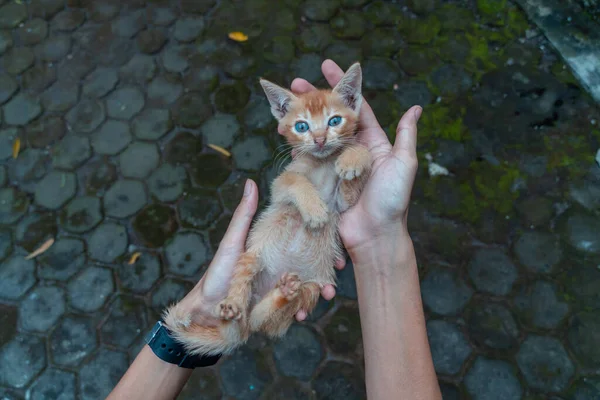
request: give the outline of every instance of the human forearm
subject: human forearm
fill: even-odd
[[[380,236],[356,251],[350,252],[355,268],[365,356],[365,372],[369,400],[398,399],[441,399],[427,338],[416,262],[413,245],[407,233],[401,229],[384,236]]]

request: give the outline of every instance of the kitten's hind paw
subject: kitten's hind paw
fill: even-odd
[[[281,278],[278,286],[281,293],[283,297],[290,301],[298,295],[298,291],[300,287],[301,282],[299,276],[296,274],[285,273]]]
[[[224,320],[239,320],[242,316],[242,311],[240,306],[234,302],[230,301],[231,300],[226,299],[217,306],[217,312],[220,318]]]

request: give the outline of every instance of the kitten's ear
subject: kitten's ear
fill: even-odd
[[[271,107],[271,111],[274,117],[278,120],[282,119],[289,110],[289,105],[296,97],[293,93],[283,88],[264,79],[260,79],[260,83],[264,90]]]
[[[349,68],[333,90],[339,94],[347,106],[356,112],[358,112],[362,103],[362,96],[361,92],[362,80],[362,71],[359,63],[355,63]]]

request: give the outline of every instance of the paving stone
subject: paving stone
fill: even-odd
[[[580,213],[575,213],[567,218],[565,233],[567,242],[575,249],[583,253],[592,254],[600,254],[600,222],[597,217]]]
[[[451,64],[446,64],[433,71],[431,78],[432,83],[437,87],[442,96],[454,96],[466,91],[473,85],[472,79],[466,71],[462,67]]]
[[[460,312],[469,301],[474,291],[453,271],[447,269],[435,268],[430,271],[422,282],[421,287],[422,294],[425,305],[435,312],[442,315],[453,315]]]
[[[19,315],[20,327],[26,331],[43,332],[47,331],[55,324],[65,311],[65,296],[64,292],[61,288],[53,286],[43,286],[36,288],[25,297],[20,304],[19,311]]]
[[[188,93],[181,97],[175,105],[173,109],[173,118],[176,123],[186,128],[197,128],[212,115],[212,106],[207,98],[197,93]]]
[[[185,169],[180,166],[175,166],[165,163],[150,175],[147,182],[151,195],[155,197],[162,202],[172,202],[177,200],[182,195],[187,182],[187,175]]]
[[[158,166],[160,159],[160,155],[157,147],[154,143],[138,142],[134,142],[128,146],[126,150],[120,154],[119,159],[120,170],[123,176],[127,178],[145,178]]]
[[[330,21],[331,32],[337,37],[343,39],[359,39],[365,34],[365,23],[360,12],[347,11],[336,16]]]
[[[70,307],[80,311],[89,313],[96,311],[102,308],[110,296],[113,292],[115,288],[111,271],[109,269],[92,266],[85,269],[81,274],[70,281],[67,287]]]
[[[245,400],[258,399],[272,378],[271,374],[264,362],[259,361],[260,356],[257,351],[250,350],[247,346],[237,350],[229,357],[220,363],[220,375],[223,391],[226,395]]]
[[[43,64],[38,64],[24,72],[21,76],[21,85],[23,89],[26,89],[31,91],[40,93],[57,80],[57,68],[52,64],[45,63]]]
[[[470,313],[467,324],[469,331],[470,338],[476,343],[481,346],[486,346],[495,349],[505,350],[515,348],[518,344],[519,328],[510,311],[502,305],[493,303],[476,303]]]
[[[562,259],[562,251],[558,237],[549,233],[532,231],[523,233],[515,244],[514,250],[519,262],[533,272],[542,273],[549,273],[554,272],[557,265]]]
[[[249,131],[259,131],[259,133],[265,132],[263,133],[270,134],[276,131],[276,123],[271,113],[271,109],[266,100],[262,99],[259,101],[251,102],[244,114],[244,122]]]
[[[295,60],[292,65],[292,68],[294,72],[294,76],[299,77],[305,79],[310,82],[315,82],[322,78],[322,74],[320,69],[320,65],[322,57],[320,55],[312,53],[313,54],[305,54]]]
[[[216,0],[182,0],[180,4],[183,12],[188,13],[197,14],[206,13],[216,4]]]
[[[0,105],[6,102],[12,98],[12,97],[17,91],[19,87],[15,79],[9,75],[4,73],[0,73]]]
[[[105,119],[105,113],[103,105],[98,101],[85,98],[81,100],[78,105],[69,111],[66,115],[66,121],[71,129],[78,133],[90,133],[100,126],[100,125]]]
[[[14,254],[14,255],[3,261],[0,265],[0,297],[11,300],[15,300],[19,298],[36,283],[35,272],[35,262],[32,260],[25,260],[23,255]]]
[[[100,338],[103,343],[125,349],[132,345],[135,340],[148,325],[148,320],[144,303],[137,299],[132,297],[121,295],[113,302],[108,318],[100,328]]]
[[[18,182],[21,189],[30,192],[34,189],[34,182],[42,178],[46,172],[49,162],[49,158],[46,151],[36,149],[26,149],[20,153],[19,156],[14,162],[10,171],[10,177],[13,182]]]
[[[63,80],[68,80],[79,81],[95,68],[95,63],[91,55],[80,49],[78,50],[74,50],[66,59],[62,61],[58,73],[58,77]]]
[[[162,30],[158,29],[148,29],[141,32],[137,35],[137,41],[138,47],[141,52],[146,54],[150,54],[157,53],[163,46],[166,42],[166,35]]]
[[[86,16],[84,11],[80,9],[75,8],[71,9],[67,9],[63,10],[56,14],[52,21],[52,26],[59,31],[67,32],[71,32],[81,26],[85,20]]]
[[[134,118],[132,126],[133,132],[138,139],[147,140],[158,140],[173,128],[173,124],[169,110],[163,109],[146,109]]]
[[[304,52],[320,52],[330,45],[332,41],[331,33],[327,24],[310,24],[302,28],[299,36],[295,38],[297,46]]]
[[[102,219],[102,208],[100,199],[96,197],[86,196],[80,196],[71,201],[61,214],[61,224],[65,230],[74,233],[83,233],[92,229],[100,223]]]
[[[144,14],[142,10],[138,10],[121,16],[113,21],[111,24],[111,28],[112,32],[118,36],[125,38],[131,38],[146,27],[146,22]]]
[[[216,188],[226,180],[232,172],[231,160],[219,154],[207,153],[199,156],[194,160],[192,165],[191,174],[196,184],[206,187],[212,188]]]
[[[95,152],[105,155],[116,155],[126,148],[132,139],[129,126],[125,122],[114,120],[107,120],[98,131],[95,132],[92,137],[92,145]]]
[[[46,352],[44,342],[37,337],[20,334],[0,349],[0,384],[14,388],[21,389],[26,387],[33,379],[38,374],[46,367]]]
[[[66,316],[60,323],[52,333],[49,339],[51,356],[54,363],[60,366],[78,367],[85,358],[95,350],[96,346],[96,335],[93,320],[74,316]]]
[[[78,85],[70,82],[65,82],[57,81],[42,94],[42,102],[44,109],[50,112],[63,112],[68,110],[74,106],[77,102],[79,97],[79,89]]]
[[[29,206],[29,200],[26,194],[10,187],[8,188],[0,189],[0,224],[8,225],[18,221],[26,213]]]
[[[357,366],[347,364],[335,361],[328,361],[315,378],[313,382],[313,386],[317,400],[357,400],[366,398],[366,392],[363,374],[360,371]]]
[[[7,51],[11,48],[13,44],[13,40],[11,32],[9,31],[0,30],[0,55],[4,54]]]
[[[572,394],[571,400],[591,400],[599,398],[600,394],[600,379],[596,376],[592,377],[584,377],[580,379],[572,386],[570,391]]]
[[[132,87],[127,87],[116,90],[108,96],[106,102],[107,115],[112,118],[124,120],[128,120],[141,111],[145,103],[143,94],[139,89]]]
[[[179,218],[184,226],[191,228],[202,229],[208,227],[217,219],[221,212],[221,207],[216,193],[212,191],[204,189],[189,189],[177,206]]]
[[[564,390],[567,386],[570,379],[574,373],[574,367],[562,345],[557,339],[553,338],[534,335],[529,335],[522,344],[520,349],[516,357],[517,362],[521,371],[530,387],[545,392],[558,392]]]
[[[74,373],[52,368],[48,368],[39,376],[28,390],[27,393],[27,398],[33,400],[44,400],[48,399],[61,400],[68,400],[76,398],[76,378]]]
[[[88,138],[73,134],[68,134],[56,145],[51,150],[53,166],[58,169],[73,170],[79,167],[92,156],[90,142]]]
[[[231,221],[232,216],[228,212],[220,218],[216,218],[217,222],[210,228],[209,235],[209,239],[210,245],[214,254],[218,249],[219,245],[225,234]]]
[[[9,125],[24,126],[39,116],[43,110],[38,99],[28,94],[23,93],[19,93],[4,105],[4,122]]]
[[[323,356],[323,350],[318,338],[312,330],[305,326],[293,324],[284,336],[275,345],[273,351],[274,360],[279,371],[286,376],[307,380],[313,375]]]
[[[183,91],[183,87],[182,84],[174,79],[158,76],[150,82],[147,88],[147,95],[149,100],[161,105],[167,105],[176,101],[181,95]]]
[[[151,23],[155,25],[162,26],[168,26],[172,24],[174,20],[178,17],[176,13],[172,8],[166,7],[153,7],[146,10],[147,11],[148,18]]]
[[[600,339],[600,317],[596,311],[586,311],[575,314],[570,322],[567,337],[569,345],[577,358],[584,366],[591,368],[598,369],[600,358],[600,350],[597,344]]]
[[[190,163],[203,152],[203,145],[201,136],[195,136],[193,133],[184,131],[179,133],[174,137],[170,141],[165,147],[165,151],[164,152],[166,161],[175,165],[186,164]]]
[[[395,91],[396,96],[395,97],[398,102],[403,108],[407,109],[414,105],[418,105],[425,106],[431,104],[433,100],[433,96],[429,90],[426,83],[421,81],[410,81],[406,82],[400,83]]]
[[[81,367],[79,374],[79,389],[82,400],[90,400],[102,398],[106,398],[119,381],[128,367],[127,354],[103,348],[100,349],[91,360]]]
[[[213,66],[206,65],[201,68],[195,68],[188,70],[183,79],[183,84],[186,89],[190,91],[211,92],[219,85],[219,69]]]
[[[56,236],[57,232],[56,215],[51,212],[29,212],[18,224],[14,232],[16,243],[27,251],[32,252],[43,244],[47,240]]]
[[[393,85],[398,83],[401,77],[401,71],[397,65],[392,61],[388,59],[378,59],[374,58],[366,61],[363,64],[363,84],[365,89],[385,90],[389,90],[393,88]]]
[[[179,275],[188,276],[192,276],[197,273],[202,266],[209,261],[210,254],[210,250],[205,242],[204,238],[197,234],[188,232],[189,233],[179,233],[166,245],[165,252],[168,264],[167,269],[173,273]]]
[[[61,117],[51,116],[52,115],[40,118],[29,124],[26,128],[27,143],[31,146],[37,148],[44,148],[55,143],[64,137],[67,130],[64,121]]]
[[[103,195],[108,188],[116,181],[117,177],[116,167],[105,160],[100,160],[86,165],[87,169],[83,171],[85,173],[86,191],[90,194],[99,196]]]
[[[186,71],[189,67],[189,59],[192,53],[191,49],[187,46],[183,45],[174,45],[166,48],[161,54],[162,64],[165,70],[171,73],[182,73]]]
[[[468,392],[474,400],[518,400],[522,398],[522,388],[512,366],[504,361],[494,360],[479,356],[475,361],[470,369],[467,373],[464,381]]]
[[[327,341],[332,351],[338,354],[349,356],[356,354],[362,355],[362,338],[359,312],[356,307],[348,306],[341,306],[331,318],[324,330]]]
[[[24,4],[10,2],[0,7],[0,28],[5,28],[9,29],[17,27],[18,25],[26,19],[28,15],[26,5]]]
[[[161,312],[162,312],[164,308],[181,300],[189,291],[192,287],[187,282],[179,281],[171,278],[167,278],[160,283],[153,291],[151,297],[151,306]]]
[[[122,287],[136,293],[145,293],[151,289],[155,282],[159,279],[161,272],[160,261],[158,257],[150,253],[142,252],[142,253],[132,266],[128,262],[121,264],[118,270],[119,279]]]
[[[76,174],[69,172],[50,171],[38,184],[35,189],[35,203],[41,206],[52,210],[59,209],[75,195],[77,188]]]
[[[400,48],[404,46],[403,36],[401,34],[396,28],[377,28],[362,38],[361,44],[365,54],[368,56],[393,57]]]
[[[203,32],[205,24],[203,18],[191,16],[186,16],[178,19],[175,25],[174,34],[175,39],[181,42],[191,42],[198,38],[199,35]]]
[[[289,62],[293,59],[295,54],[294,47],[294,43],[291,37],[287,36],[275,36],[271,41],[267,42],[263,45],[262,53],[264,58],[268,61],[274,63],[285,63]]]
[[[237,167],[244,170],[253,171],[259,171],[272,157],[271,152],[265,139],[260,137],[250,137],[235,144],[232,149],[232,155]]]
[[[337,278],[337,286],[336,290],[339,295],[353,300],[357,300],[357,291],[353,265],[352,260],[348,258],[346,265],[344,269],[336,272]]]
[[[131,216],[137,212],[146,204],[147,200],[146,192],[142,183],[134,180],[123,179],[116,182],[108,189],[104,197],[104,207],[106,215],[117,218],[125,218]]]
[[[0,130],[0,159],[7,159],[12,158],[12,147],[15,140],[20,137],[20,132],[19,128],[11,127],[13,128],[8,128]]]
[[[454,324],[441,320],[429,320],[427,323],[427,330],[435,371],[439,374],[453,375],[459,372],[464,362],[473,351],[461,331]]]
[[[505,295],[509,293],[516,278],[518,273],[516,268],[512,262],[503,251],[496,249],[481,249],[476,251],[469,265],[469,275],[473,281],[478,290],[498,295]]]
[[[105,96],[113,90],[117,84],[119,79],[117,71],[115,69],[106,67],[99,67],[86,77],[82,88],[83,94],[86,96],[98,98]]]
[[[114,262],[119,257],[123,255],[127,249],[128,241],[127,233],[125,227],[119,224],[112,222],[105,222],[93,231],[88,241],[88,253],[91,258],[106,263]]]
[[[245,85],[239,84],[222,85],[217,91],[215,95],[215,103],[217,110],[226,113],[234,114],[245,107],[250,97],[250,90]]]
[[[214,371],[207,368],[196,368],[179,395],[178,399],[185,400],[194,400],[198,399],[198,394],[201,393],[204,400],[219,400],[223,397],[219,386],[218,379]]]
[[[334,1],[322,2],[315,0],[309,0],[304,4],[303,11],[304,16],[311,20],[316,21],[321,21],[326,22],[335,15],[340,5],[339,1]]]
[[[154,78],[156,71],[156,63],[151,55],[137,54],[132,57],[130,61],[122,67],[120,71],[123,77],[142,83],[148,82]]]
[[[200,129],[204,138],[205,142],[227,148],[231,147],[236,138],[240,136],[241,130],[240,125],[237,119],[234,115],[218,113],[205,122]]]
[[[68,54],[71,49],[72,44],[70,35],[60,34],[54,34],[49,37],[43,42],[36,46],[35,50],[38,58],[43,61],[48,62],[56,62],[64,58]]]
[[[12,249],[12,244],[13,244],[11,235],[11,231],[7,229],[0,229],[0,261],[5,259],[11,253]]]
[[[161,204],[154,204],[144,208],[135,218],[133,222],[133,226],[138,238],[143,242],[145,246],[152,247],[160,247],[169,239],[174,235],[178,228],[175,212],[172,208]]]
[[[82,240],[73,238],[60,238],[53,243],[49,250],[39,256],[38,260],[40,265],[38,269],[38,277],[45,279],[59,280],[66,281],[85,265],[86,259],[84,244]]]
[[[569,312],[569,305],[565,302],[561,301],[557,294],[556,285],[552,283],[543,281],[538,281],[529,287],[522,289],[515,298],[514,303],[524,323],[537,328],[550,329],[557,327]]]

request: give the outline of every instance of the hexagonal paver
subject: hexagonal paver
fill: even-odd
[[[29,206],[29,200],[26,194],[10,187],[8,188],[0,189],[0,224],[4,224],[6,225],[11,224],[17,221],[26,213]]]
[[[123,176],[127,178],[139,178],[141,179],[147,177],[158,165],[160,158],[158,147],[154,143],[138,142],[134,142],[128,146],[126,150],[120,154],[119,159],[120,170]]]
[[[36,46],[35,51],[39,59],[48,62],[56,62],[64,58],[69,52],[72,45],[72,41],[70,36],[65,34],[53,34],[44,41]]]
[[[596,369],[600,364],[600,350],[598,346],[600,338],[600,317],[596,311],[579,312],[571,319],[567,336],[568,342],[578,360],[585,366]]]
[[[166,78],[162,76],[158,76],[149,83],[147,89],[147,95],[149,100],[160,105],[167,105],[176,101],[181,95],[183,91],[183,85],[172,77]]]
[[[177,200],[182,194],[187,182],[187,174],[185,169],[181,166],[174,166],[170,164],[164,163],[155,171],[151,174],[147,181],[148,187],[152,196],[156,197],[160,202],[172,202]]]
[[[471,298],[473,291],[465,282],[452,271],[447,269],[436,268],[431,270],[427,275],[423,281],[421,287],[422,294],[425,305],[435,312],[442,315],[452,315],[461,311]]]
[[[539,232],[524,232],[515,244],[514,249],[516,255],[519,261],[532,272],[545,273],[549,273],[553,272],[555,268],[562,258],[562,250],[560,246],[558,237],[549,233]]]
[[[389,90],[401,79],[401,70],[391,59],[378,59],[369,60],[362,64],[363,72],[363,84],[365,89],[384,90]]]
[[[90,133],[100,126],[100,125],[105,119],[105,112],[104,107],[100,101],[84,98],[73,108],[66,114],[66,120],[71,129],[78,133]]]
[[[231,221],[232,216],[228,212],[218,219],[218,220],[212,227],[209,232],[209,240],[213,253],[216,253],[223,238],[226,232]]]
[[[7,229],[0,229],[0,261],[5,259],[11,253],[12,249],[13,241],[12,243],[11,231]]]
[[[43,177],[47,170],[48,158],[47,153],[42,150],[33,148],[31,149],[26,149],[20,153],[18,158],[15,161],[10,171],[11,180],[18,182],[21,189],[29,192],[33,190],[36,181]]]
[[[211,92],[219,85],[219,69],[213,66],[208,66],[208,65],[203,68],[199,69],[194,68],[188,71],[183,78],[183,83],[186,89],[192,91],[200,91]]]
[[[357,400],[366,398],[366,390],[364,380],[364,376],[357,366],[335,361],[328,361],[315,378],[312,385],[318,400]]]
[[[515,266],[505,253],[497,249],[480,249],[474,255],[469,265],[469,275],[475,284],[478,290],[498,295],[505,295],[509,293],[515,280],[516,280],[518,272]]]
[[[237,119],[234,115],[218,113],[206,121],[201,127],[201,131],[206,143],[217,145],[223,147],[231,147],[236,138],[240,135],[241,131],[240,125]]]
[[[245,347],[235,351],[232,355],[220,363],[220,375],[222,387],[225,394],[236,398],[253,399],[258,399],[264,389],[272,379],[271,373],[264,363],[259,363],[257,359],[260,354]]]
[[[518,400],[522,398],[522,388],[512,366],[504,361],[494,360],[479,356],[475,361],[465,377],[465,384],[468,392],[474,400]]]
[[[212,106],[208,98],[198,93],[193,92],[183,95],[173,107],[173,118],[176,123],[186,128],[199,128],[212,114]]]
[[[56,66],[44,63],[40,65],[36,65],[26,71],[22,74],[22,88],[36,92],[41,92],[57,80],[57,70]]]
[[[35,192],[35,200],[36,204],[49,209],[54,210],[61,208],[66,203],[75,195],[77,187],[77,179],[75,173],[67,172],[51,171],[36,185]]]
[[[213,370],[206,368],[196,368],[190,378],[182,390],[178,398],[182,400],[196,400],[199,392],[208,400],[217,400],[223,398],[216,374]]]
[[[210,251],[203,237],[194,233],[179,233],[166,245],[165,252],[168,263],[167,267],[172,273],[187,276],[192,276],[199,271],[202,266],[207,262],[210,256]]]
[[[121,295],[113,302],[108,318],[100,328],[100,337],[102,342],[125,349],[134,343],[135,339],[144,331],[148,324],[148,320],[144,303],[138,299],[128,296]]]
[[[67,111],[75,105],[79,98],[79,86],[75,83],[71,82],[57,81],[42,94],[42,103],[45,110],[52,112],[63,112]]]
[[[10,341],[15,335],[17,331],[18,311],[17,307],[15,307],[4,305],[0,305],[0,348]]]
[[[176,280],[171,278],[167,278],[160,283],[153,291],[151,297],[151,304],[157,311],[162,312],[164,308],[174,303],[179,301],[188,293],[191,288],[190,284],[186,282]]]
[[[100,223],[102,218],[101,202],[99,198],[90,196],[80,196],[71,201],[63,210],[61,214],[61,224],[65,230],[75,233],[81,233],[89,231]]]
[[[569,244],[575,249],[583,253],[592,254],[600,254],[600,220],[594,216],[581,213],[576,213],[568,217],[566,224],[566,238]]]
[[[111,92],[115,87],[118,81],[118,74],[115,69],[104,67],[99,67],[86,77],[82,89],[84,95],[97,98],[100,98]]]
[[[139,33],[137,37],[137,41],[138,47],[142,53],[151,54],[158,52],[162,48],[166,41],[166,35],[162,30],[158,29],[148,29]]]
[[[34,64],[35,60],[35,54],[30,48],[26,47],[17,47],[9,50],[3,57],[3,62],[2,64],[7,72],[12,75],[17,75],[21,74],[30,68]]]
[[[0,188],[6,185],[8,179],[7,176],[8,175],[6,166],[2,165],[1,167],[0,165]]]
[[[362,352],[362,338],[359,312],[357,307],[345,306],[341,306],[331,318],[324,330],[325,335],[332,351],[338,354],[351,355]]]
[[[178,228],[175,212],[171,207],[159,204],[153,204],[143,209],[136,217],[133,222],[133,226],[138,237],[147,247],[160,247],[175,234]]]
[[[145,83],[153,79],[155,75],[157,67],[153,57],[142,54],[135,54],[127,64],[121,67],[120,74],[127,79],[142,83]]]
[[[48,330],[55,324],[65,311],[65,295],[63,289],[53,286],[38,287],[29,293],[22,301],[19,308],[19,319],[21,328],[27,331],[43,332]]]
[[[489,303],[476,303],[470,313],[467,324],[471,338],[478,344],[482,346],[486,346],[497,349],[510,349],[516,347],[519,334],[518,326],[511,313],[510,310],[499,304]]]
[[[4,54],[8,50],[12,47],[13,44],[13,40],[11,32],[2,30],[1,32],[0,30],[0,55]]]
[[[145,27],[146,22],[143,14],[144,14],[143,10],[138,10],[125,15],[121,16],[113,21],[111,25],[112,28],[112,32],[121,37],[130,38],[134,36],[141,30]]]
[[[459,372],[464,362],[471,353],[472,349],[462,333],[454,324],[441,320],[431,320],[427,322],[427,330],[434,366],[437,373],[451,375]]]
[[[157,140],[159,139],[172,129],[173,125],[170,114],[170,111],[165,109],[148,109],[143,111],[134,118],[132,126],[134,135],[139,139],[146,140]]]
[[[56,217],[54,213],[50,212],[41,213],[37,212],[31,212],[26,215],[19,223],[16,227],[15,232],[15,239],[16,243],[27,251],[31,253],[49,239],[55,237],[57,233]]]
[[[38,269],[38,276],[44,279],[67,280],[83,267],[86,261],[85,247],[83,240],[72,238],[59,238],[46,252],[41,255],[38,259],[40,265]]]
[[[587,400],[596,399],[600,397],[600,380],[597,376],[595,377],[584,377],[578,380],[572,387],[570,391],[572,394],[572,400]]]
[[[57,168],[68,170],[73,170],[77,168],[90,158],[92,154],[89,140],[88,138],[73,134],[68,134],[56,145],[51,150],[53,166]]]
[[[96,335],[93,320],[74,316],[66,316],[60,323],[52,333],[49,339],[51,356],[54,363],[61,366],[77,367],[96,347]]]
[[[118,218],[126,218],[136,213],[146,204],[147,200],[146,192],[143,183],[132,180],[123,179],[116,182],[108,189],[104,197],[104,208],[107,216]]]
[[[260,137],[251,137],[235,144],[232,149],[233,158],[237,167],[244,170],[253,171],[259,171],[272,157],[271,152],[265,139]]]
[[[538,390],[545,392],[560,392],[566,388],[570,379],[574,373],[574,367],[562,345],[556,338],[531,335],[524,340],[516,357],[517,363],[529,386]]]
[[[105,155],[115,155],[125,149],[132,139],[130,131],[129,125],[121,121],[109,120],[104,123],[100,129],[93,134],[92,139],[92,145],[95,152]]]
[[[238,83],[239,84],[221,85],[215,94],[215,103],[217,110],[218,110],[224,113],[234,114],[245,107],[249,100],[250,96],[250,91],[246,85]]]
[[[106,100],[106,105],[107,115],[111,118],[123,120],[128,120],[141,111],[145,103],[143,93],[138,89],[134,87],[125,87],[117,90],[109,95]]]
[[[20,389],[26,387],[38,373],[42,371],[46,365],[46,349],[43,341],[37,337],[20,334],[0,349],[0,384],[11,387]]]
[[[159,278],[161,274],[160,259],[156,256],[149,253],[143,252],[132,266],[128,262],[120,265],[118,271],[119,279],[122,287],[133,292],[140,293],[144,293],[151,289],[154,284]]]
[[[580,264],[580,267],[567,270],[567,273],[563,282],[567,285],[569,290],[568,293],[574,296],[581,305],[590,309],[595,309],[600,307],[600,269],[596,268],[596,264],[592,261],[587,263],[585,262]]]
[[[103,307],[106,302],[115,289],[112,273],[109,269],[91,266],[87,268],[78,276],[69,282],[67,289],[70,307],[83,312],[93,312],[98,310]]]
[[[28,144],[37,148],[44,148],[55,143],[65,136],[67,130],[65,122],[62,117],[49,115],[51,116],[42,117],[32,122],[25,128],[27,137]]]
[[[165,147],[164,152],[166,161],[170,163],[178,165],[181,164],[190,164],[203,150],[203,145],[201,136],[196,136],[190,132],[180,132],[173,138],[169,142]]]
[[[23,93],[19,93],[8,102],[4,106],[4,121],[9,125],[24,126],[39,116],[42,111],[42,107],[38,99],[31,96],[31,95]]]
[[[179,217],[183,225],[193,228],[205,228],[214,222],[221,213],[221,209],[216,192],[202,189],[189,189],[186,193],[183,199],[177,204]]]
[[[0,105],[7,101],[15,94],[19,87],[15,79],[8,75],[4,73],[0,73]]]
[[[11,2],[4,5],[0,7],[0,27],[9,29],[14,28],[27,18],[27,8],[24,4]]]
[[[529,287],[521,290],[515,298],[514,302],[516,307],[519,311],[524,322],[538,328],[553,329],[567,316],[569,309],[569,305],[558,297],[556,291],[556,286],[551,282],[538,281]]]
[[[20,297],[30,288],[34,285],[36,280],[35,275],[35,262],[32,260],[25,260],[23,255],[15,254],[2,262],[0,265],[0,297],[12,300],[18,299]]]
[[[220,154],[208,153],[200,155],[193,161],[191,174],[195,182],[199,185],[212,188],[215,188],[221,185],[230,176],[232,169],[231,160]]]
[[[116,166],[106,160],[100,160],[93,163],[88,164],[84,170],[82,171],[85,177],[85,188],[86,192],[100,196],[102,196],[117,179],[117,170]]]
[[[283,375],[306,380],[312,376],[320,362],[323,356],[323,350],[316,334],[309,327],[293,324],[282,339],[275,344],[273,351],[273,355],[277,368]]]
[[[201,34],[204,29],[205,24],[203,19],[199,17],[187,16],[188,17],[183,17],[177,20],[174,30],[174,36],[178,41],[183,42],[191,42],[197,38]]]
[[[27,391],[27,398],[33,400],[43,400],[48,399],[63,400],[67,400],[76,398],[76,378],[74,373],[64,371],[53,368],[48,368],[39,376]]]
[[[174,73],[184,73],[189,67],[189,61],[191,50],[188,46],[184,45],[172,45],[174,46],[169,46],[161,53],[162,64],[164,68],[167,72]]]
[[[127,231],[123,225],[112,222],[105,222],[93,231],[88,240],[88,253],[91,258],[106,263],[114,262],[119,257],[125,253],[128,243]]]
[[[84,10],[79,9],[75,8],[76,9],[69,9],[60,11],[52,20],[52,24],[57,30],[62,31],[72,31],[79,27],[85,20],[86,16]]]

